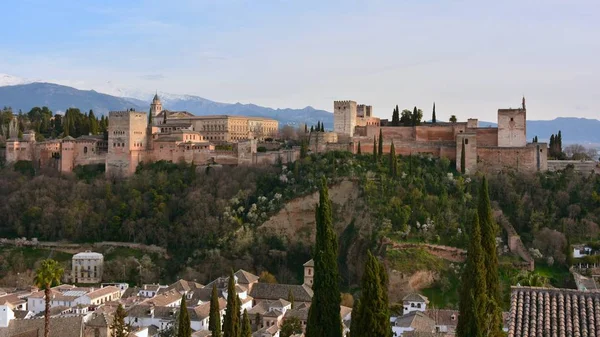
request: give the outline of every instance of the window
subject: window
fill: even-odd
[[[468,145],[468,139],[465,139],[465,145]]]

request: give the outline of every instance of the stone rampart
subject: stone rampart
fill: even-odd
[[[572,165],[574,170],[580,172],[594,172],[600,175],[600,163],[595,161],[586,161],[564,160],[548,160],[548,171],[555,171],[562,170],[566,169],[568,165]]]

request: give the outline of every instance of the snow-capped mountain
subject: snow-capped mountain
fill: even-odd
[[[18,77],[7,74],[0,73],[0,87],[3,86],[9,86],[23,84],[31,83],[33,81],[31,81]]]

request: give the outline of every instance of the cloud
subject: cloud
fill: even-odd
[[[162,74],[145,74],[147,75],[143,75],[139,76],[139,78],[144,80],[153,81],[164,80],[166,77]]]

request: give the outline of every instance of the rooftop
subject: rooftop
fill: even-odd
[[[78,253],[73,256],[73,259],[103,259],[103,255],[102,254],[89,251],[85,251],[85,252]]]

